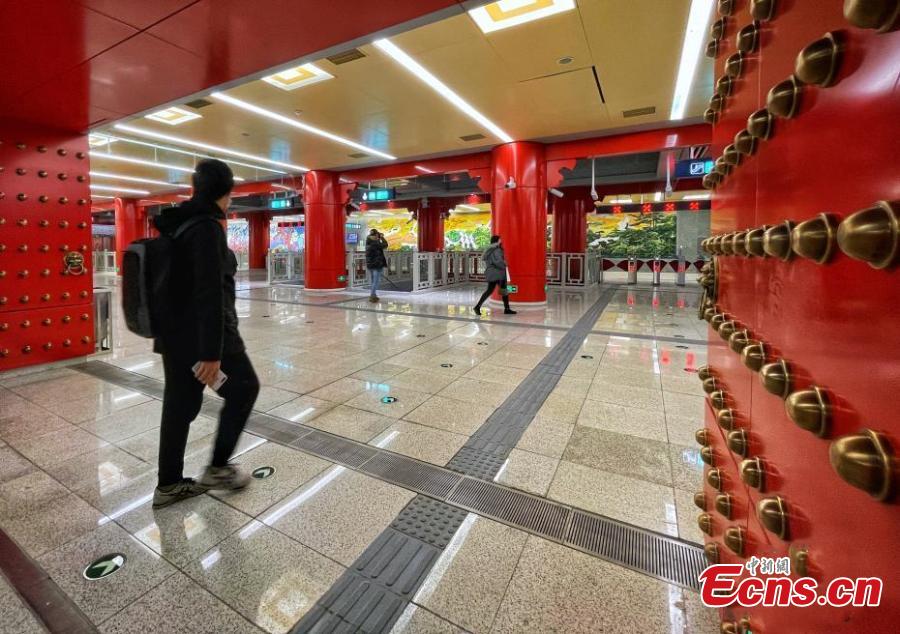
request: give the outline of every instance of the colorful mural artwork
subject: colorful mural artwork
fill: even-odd
[[[367,229],[376,229],[384,235],[389,245],[389,250],[404,251],[412,251],[416,249],[418,242],[418,225],[407,213],[402,215],[374,217],[368,218]]]
[[[245,254],[249,253],[249,223],[245,220],[228,220],[227,225],[227,240],[228,248],[237,254]]]
[[[490,243],[491,231],[491,212],[481,212],[479,213],[452,213],[445,223],[445,251],[484,251]]]
[[[273,220],[270,224],[270,251],[285,251],[298,252],[304,249],[304,227],[299,226],[299,222],[288,222]]]
[[[625,213],[621,214],[610,214],[588,215],[588,233],[587,240],[588,248],[592,250],[600,250],[605,257],[625,257],[629,256],[646,257],[674,257],[676,253],[676,215],[671,213]]]

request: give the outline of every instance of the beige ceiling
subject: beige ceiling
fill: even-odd
[[[485,35],[465,13],[394,36],[390,39],[515,139],[537,139],[667,122],[691,0],[576,0],[578,9]],[[286,92],[258,79],[227,91],[230,95],[403,158],[481,148],[500,142],[370,43],[359,48],[367,57],[337,66],[325,59],[309,60],[335,78]],[[141,127],[314,168],[334,168],[385,162],[377,157],[350,158],[357,150],[213,100],[213,104],[196,111],[203,117],[175,127],[142,118],[128,122]],[[711,61],[702,57],[685,117],[700,117],[712,92],[713,72]],[[190,157],[119,142],[111,145],[112,153],[186,166],[193,164]],[[167,181],[164,170],[115,162],[93,156],[91,169]],[[235,173],[249,180],[268,179],[276,175],[235,166]],[[655,106],[655,114],[624,119],[623,110]],[[121,182],[123,186],[160,192],[167,187]],[[487,139],[466,143],[459,136],[482,133]],[[591,66],[595,67],[606,103],[601,101]],[[568,66],[556,62],[565,56],[575,58]],[[93,182],[110,184],[110,179],[96,177]],[[170,174],[185,183],[187,174]],[[164,145],[172,143],[142,139]]]

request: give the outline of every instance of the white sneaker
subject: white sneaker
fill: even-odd
[[[250,476],[238,469],[235,465],[230,464],[224,467],[207,466],[199,481],[200,486],[210,489],[217,490],[234,490],[246,487],[250,481]]]

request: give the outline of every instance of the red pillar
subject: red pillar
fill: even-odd
[[[574,192],[566,192],[564,198],[552,198],[553,210],[551,250],[556,253],[584,253],[586,249],[587,223],[586,215],[591,207],[587,198],[575,195]]]
[[[418,220],[418,250],[422,252],[443,252],[445,244],[444,237],[444,212],[448,209],[447,199],[439,198],[430,198],[428,201],[429,207],[419,207],[417,214]]]
[[[305,287],[310,290],[329,290],[342,289],[347,285],[338,278],[346,274],[345,235],[345,214],[338,174],[326,171],[310,171],[305,175],[304,188],[305,228]]]
[[[262,269],[266,268],[266,258],[269,248],[269,229],[270,219],[268,213],[264,212],[249,214],[247,218],[249,225],[249,267],[252,269]]]
[[[493,192],[492,201],[492,231],[501,236],[507,261],[510,270],[511,282],[519,288],[510,298],[514,304],[541,304],[546,302],[546,234],[547,212],[546,168],[543,144],[530,142],[513,142],[496,147],[492,152]],[[505,186],[511,177],[515,180],[516,188],[509,189]]]
[[[137,205],[137,200],[131,199],[115,198],[114,203],[115,231],[115,242],[117,271],[121,276],[122,260],[124,251],[131,242],[140,239],[145,238],[147,233],[146,212],[144,208]]]

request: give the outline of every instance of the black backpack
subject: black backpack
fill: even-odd
[[[176,239],[190,228],[203,221],[215,220],[208,216],[194,216],[182,223],[172,235],[162,235],[156,238],[143,239],[131,242],[123,254],[122,273],[122,307],[127,328],[132,332],[145,338],[157,338],[174,327],[173,319],[174,303],[171,291],[172,265],[174,261]]]

